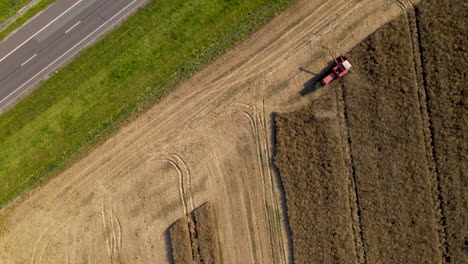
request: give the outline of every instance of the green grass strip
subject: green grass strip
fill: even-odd
[[[25,23],[26,21],[34,16],[54,2],[57,0],[42,0],[27,11],[22,15],[15,20],[15,21],[0,31],[0,41],[13,31],[15,30]],[[1,5],[7,2],[13,2],[17,3],[24,2],[23,6],[18,6],[20,7],[14,10],[16,11],[12,14],[8,13],[9,15],[6,19],[3,15],[3,12],[0,12],[0,23],[4,22],[7,19],[19,10],[21,8],[26,4],[32,0],[24,1],[12,1],[14,0],[8,1],[0,0],[0,11],[1,9]]]
[[[86,50],[12,109],[0,116],[0,206],[2,207],[26,190],[59,172],[113,132],[126,120],[137,115],[160,99],[177,84],[224,51],[246,34],[288,5],[293,0],[158,0],[152,2],[132,16],[121,26],[109,34],[100,42]]]
[[[0,24],[7,20],[9,18],[17,12],[31,1],[32,0],[0,0]]]

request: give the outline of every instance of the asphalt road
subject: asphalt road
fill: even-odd
[[[123,19],[136,8],[147,0],[58,0],[35,18],[9,37],[0,43],[0,112],[13,104],[28,90],[72,57],[81,49],[111,28],[117,23]]]

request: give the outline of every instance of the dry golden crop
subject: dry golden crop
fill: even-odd
[[[465,263],[468,259],[467,201],[466,190],[468,185],[466,169],[468,149],[467,95],[466,74],[468,48],[466,18],[467,8],[462,1],[437,0],[426,1],[380,29],[350,52],[356,67],[345,79],[322,89],[327,89],[326,95],[300,111],[278,115],[276,119],[277,129],[277,152],[275,162],[279,168],[285,191],[295,259],[298,263],[318,262],[323,263],[350,263],[366,261],[370,263]],[[355,209],[359,217],[352,217]]]

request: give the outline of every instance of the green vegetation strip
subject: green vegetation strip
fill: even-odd
[[[43,181],[61,170],[111,133],[125,120],[136,115],[161,98],[175,85],[225,50],[247,33],[293,1],[291,0],[188,0],[182,1],[161,0],[153,1],[130,18],[120,27],[108,35],[101,41],[88,49],[12,109],[0,116],[0,206],[3,206],[27,189]]]
[[[54,2],[57,0],[42,0],[31,8],[9,25],[1,31],[0,32],[0,40],[4,39],[8,34],[15,30],[26,22],[26,21],[34,16]],[[8,17],[4,18],[3,15],[0,19],[0,23],[4,22]],[[11,1],[4,1],[0,2],[0,3],[7,2],[13,2],[13,0]],[[30,0],[28,1],[16,1],[19,2],[29,2]],[[17,8],[19,9],[14,12],[16,12],[21,8]],[[14,14],[14,13],[10,15],[10,16]]]
[[[17,12],[31,1],[32,0],[0,0],[0,24],[7,20],[9,18]]]

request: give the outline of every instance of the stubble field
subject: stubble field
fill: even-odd
[[[415,8],[409,8],[408,13],[380,29],[350,52],[356,67],[345,79],[322,89],[325,97],[296,112],[279,114],[277,118],[277,135],[278,147],[276,159],[284,184],[292,234],[294,257],[298,263],[307,263],[310,259],[317,263],[465,263],[468,259],[466,246],[467,184],[466,166],[467,162],[466,76],[462,70],[467,67],[466,10],[461,1],[423,1]],[[352,239],[344,240],[353,233],[356,252],[351,258],[336,249],[353,248]],[[323,235],[318,245],[308,242]],[[348,170],[339,168],[342,163],[347,163]],[[341,219],[352,219],[343,224]]]

